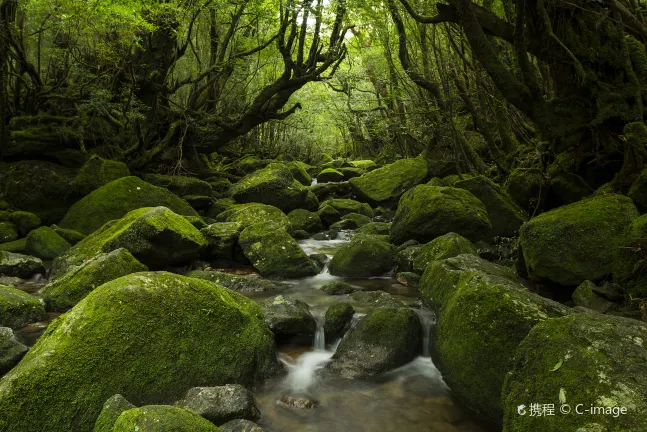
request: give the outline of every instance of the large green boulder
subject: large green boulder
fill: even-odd
[[[290,162],[286,162],[285,165],[291,172],[295,180],[299,181],[302,185],[306,186],[310,186],[312,182],[311,176],[308,171],[312,169],[313,167],[303,162],[297,161]]]
[[[116,421],[112,432],[219,432],[220,430],[211,422],[197,414],[191,411],[176,407],[165,405],[150,405],[137,408],[133,408],[122,413]]]
[[[84,196],[104,185],[112,181],[125,177],[130,176],[130,170],[126,164],[118,161],[108,160],[95,156],[93,156],[82,166],[72,183],[72,187],[80,194]]]
[[[482,202],[487,210],[488,216],[492,226],[491,237],[513,237],[527,218],[523,211],[503,190],[500,186],[487,178],[481,175],[456,182],[453,187],[464,189],[468,191]]]
[[[233,260],[236,256],[239,235],[243,228],[241,224],[236,222],[225,222],[212,224],[200,230],[203,235],[204,235],[208,242],[208,246],[207,253],[209,258],[214,259],[228,259]]]
[[[441,260],[454,257],[463,254],[477,254],[477,249],[473,243],[456,233],[447,233],[422,246],[416,254],[413,260],[413,270],[419,274],[423,274],[428,264],[433,261],[437,260]]]
[[[36,297],[25,292],[9,286],[0,285],[0,327],[8,327],[16,329],[23,327],[27,324],[41,320],[44,316],[45,312],[43,305]]]
[[[367,171],[364,170],[359,168],[349,167],[345,167],[343,168],[339,168],[336,170],[342,174],[343,174],[343,180],[350,180],[351,178],[358,177],[362,175]]]
[[[80,265],[72,267],[70,271],[44,287],[38,293],[44,301],[48,310],[57,311],[65,311],[70,309],[96,288],[107,282],[132,273],[145,271],[149,269],[135,259],[127,249],[120,248],[108,253],[102,253],[84,262]]]
[[[247,227],[240,234],[239,243],[245,255],[262,276],[266,276],[278,278],[295,278],[314,275],[318,272],[315,264],[305,253],[294,239],[281,226],[271,222],[262,222]]]
[[[120,248],[125,248],[140,262],[152,269],[161,269],[167,266],[185,264],[198,257],[208,243],[204,236],[187,220],[164,207],[144,208],[131,211],[121,219],[106,224],[99,230],[90,235],[53,261],[50,276],[55,279],[63,275],[73,266],[78,266],[90,258],[102,253],[107,253]]]
[[[121,394],[116,394],[108,399],[104,404],[99,416],[96,421],[93,432],[113,432],[114,424],[122,413],[136,407],[127,400]]]
[[[52,229],[48,227],[40,227],[30,232],[26,238],[26,248],[28,253],[41,259],[47,261],[49,261],[66,252],[71,246],[67,241]]]
[[[349,199],[329,199],[320,203],[319,208],[321,210],[328,206],[331,207],[337,211],[341,217],[345,216],[352,213],[356,213],[370,217],[374,217],[374,213],[372,209],[368,204],[359,202],[355,200]]]
[[[75,230],[61,228],[55,225],[50,226],[55,232],[69,243],[73,245],[84,239],[87,236]]]
[[[180,399],[189,388],[204,384],[217,385],[236,383],[250,385],[274,372],[277,366],[271,333],[265,324],[260,309],[254,302],[239,294],[206,281],[160,272],[133,273],[107,283],[93,291],[70,311],[55,320],[17,367],[11,370],[0,382],[0,430],[8,432],[50,432],[91,431],[106,399],[118,393],[137,406]]]
[[[367,202],[373,206],[394,206],[402,195],[409,189],[418,184],[423,183],[427,175],[427,164],[423,158],[415,158],[411,159],[403,159],[361,175],[363,176],[352,178],[349,182],[354,194],[362,201]]]
[[[260,412],[257,407],[252,392],[239,384],[229,384],[224,386],[204,387],[195,387],[189,390],[184,399],[176,404],[176,406],[189,410],[212,422],[213,424],[220,425],[232,420],[241,419],[257,420],[261,417]]]
[[[308,193],[308,189],[294,179],[289,169],[284,165],[277,163],[273,163],[264,168],[246,176],[232,186],[231,191],[231,197],[240,203],[260,203],[274,206],[286,212],[298,208],[302,207],[306,200]]]
[[[319,232],[323,230],[323,225],[321,220],[318,214],[304,209],[295,209],[287,215],[294,230],[303,230],[309,233],[314,233]]]
[[[450,232],[456,233],[471,241],[486,240],[490,238],[491,226],[486,209],[482,202],[468,191],[459,188],[418,185],[404,194],[400,201],[392,224],[390,236],[392,243],[401,244],[408,240],[413,239],[425,243]]]
[[[236,170],[244,174],[248,174],[261,169],[265,167],[272,162],[272,160],[266,159],[261,159],[256,156],[252,155],[247,155],[236,162],[235,165]]]
[[[355,231],[358,233],[376,235],[389,235],[391,227],[391,223],[383,222],[370,222],[360,227]]]
[[[130,211],[145,207],[154,207],[161,206],[166,207],[178,214],[189,216],[197,216],[196,212],[190,207],[188,203],[167,190],[150,184],[134,176],[130,176],[115,180],[95,190],[72,206],[58,226],[64,228],[73,229],[87,235],[99,229],[108,221],[120,219]]]
[[[422,353],[422,327],[419,317],[413,310],[405,308],[386,308],[372,311],[358,321],[342,339],[328,367],[346,378],[363,378],[381,375],[390,370],[406,364]]]
[[[1,377],[14,367],[22,358],[29,349],[29,348],[17,340],[11,328],[5,327],[0,327],[0,377]]]
[[[9,214],[9,219],[16,227],[20,235],[24,236],[41,225],[41,221],[39,217],[33,213],[24,211],[16,211]]]
[[[210,196],[212,193],[212,188],[210,184],[202,180],[193,177],[181,176],[173,176],[157,174],[148,174],[143,177],[143,180],[149,183],[164,188],[181,197],[188,196]]]
[[[5,243],[12,242],[18,239],[18,232],[14,224],[10,222],[0,222],[0,243]]]
[[[0,244],[0,251],[13,252],[11,253],[27,254],[26,245],[26,238],[22,238],[14,241]]]
[[[567,286],[576,286],[586,280],[597,281],[611,273],[614,261],[624,240],[624,231],[639,214],[630,198],[613,194],[594,197],[561,207],[542,214],[525,223],[521,228],[519,242],[528,275],[531,279],[539,281],[548,281]]]
[[[317,177],[317,183],[338,182],[345,181],[344,174],[336,169],[332,168],[326,168],[319,173]]]
[[[335,254],[330,264],[330,271],[333,275],[345,277],[363,277],[380,276],[390,271],[394,265],[394,250],[393,246],[370,235],[358,234],[352,238],[350,242],[342,246]]]
[[[343,336],[346,330],[350,327],[352,319],[355,313],[354,308],[349,303],[343,302],[332,304],[326,311],[324,317],[324,335],[326,340],[333,342]]]
[[[278,285],[273,282],[254,275],[245,276],[210,270],[194,270],[185,274],[185,276],[209,281],[219,285],[241,293],[252,292],[271,292],[278,290]]]
[[[315,333],[317,324],[315,319],[311,313],[308,304],[300,300],[281,295],[277,295],[263,301],[260,305],[262,311],[266,322],[277,339],[286,340],[306,340],[309,344],[313,340]]]
[[[349,163],[352,167],[366,170],[370,170],[376,168],[377,164],[372,160],[356,160],[354,161],[349,161]]]
[[[610,431],[635,432],[644,431],[647,423],[647,350],[645,346],[647,339],[647,325],[641,321],[605,315],[585,313],[543,321],[533,328],[519,346],[502,390],[504,414],[504,432],[541,431]],[[526,415],[519,415],[518,408],[520,404],[529,405],[533,402],[552,404],[556,407],[556,416],[530,416],[528,406]],[[571,410],[570,414],[560,414],[559,407],[566,403]]]
[[[220,214],[215,218],[219,222],[237,222],[244,228],[257,223],[270,221],[282,226],[285,230],[291,229],[290,221],[284,212],[276,207],[269,205],[253,203],[237,205],[232,206]]]
[[[535,325],[543,320],[568,314],[570,309],[558,303],[529,292],[522,286],[477,270],[468,270],[460,273],[455,292],[446,299],[433,332],[432,348],[435,352],[434,362],[442,373],[445,381],[456,395],[470,407],[500,424],[502,416],[501,389],[507,372],[512,366],[512,358],[518,345]]]
[[[542,207],[547,195],[547,181],[544,175],[539,169],[533,168],[515,168],[509,175],[504,187],[505,190],[513,200],[529,213],[534,214],[536,210]]]
[[[27,279],[36,274],[44,274],[45,270],[42,261],[38,258],[27,255],[0,250],[0,274]]]

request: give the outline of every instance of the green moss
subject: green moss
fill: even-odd
[[[26,236],[28,233],[37,228],[41,225],[41,220],[38,216],[33,213],[24,211],[16,211],[9,214],[9,219],[16,227],[21,236]]]
[[[144,207],[164,206],[178,214],[186,216],[197,216],[196,212],[183,200],[166,190],[147,183],[136,177],[131,176],[118,179],[107,184],[92,192],[72,206],[59,225],[63,228],[76,230],[84,234],[90,234],[109,221],[121,218],[130,211]]]
[[[302,185],[306,186],[310,186],[312,180],[310,175],[307,171],[313,168],[309,165],[299,161],[285,162],[285,166],[289,169],[293,176],[295,180],[299,181]]]
[[[94,427],[93,432],[113,432],[114,424],[122,413],[136,407],[128,401],[121,395],[118,394],[111,397],[104,403],[103,407]]]
[[[10,213],[8,211],[0,210],[0,222],[8,222]]]
[[[121,219],[107,224],[97,231],[90,235],[53,261],[51,275],[54,279],[61,276],[71,267],[80,265],[88,259],[102,253],[107,253],[120,248],[125,248],[138,260],[153,269],[163,268],[169,265],[182,264],[198,257],[203,248],[207,247],[207,241],[202,234],[183,217],[176,214],[164,207],[144,208],[131,211]]]
[[[364,277],[379,276],[384,274],[391,270],[394,265],[394,251],[393,246],[372,236],[364,234],[360,234],[353,237],[351,241],[340,248],[335,254],[330,264],[330,272],[334,275],[346,277]]]
[[[416,255],[413,261],[413,270],[421,274],[424,272],[427,266],[431,261],[440,260],[457,256],[463,254],[476,254],[477,249],[470,241],[455,233],[448,233],[435,239],[421,247],[419,251]]]
[[[545,177],[540,170],[533,168],[516,168],[510,173],[505,185],[505,190],[521,207],[534,214],[535,209],[542,206],[546,196],[547,190]]]
[[[349,294],[354,292],[359,289],[345,282],[341,281],[331,281],[322,286],[320,289],[324,292],[329,295],[340,295]]]
[[[341,216],[340,212],[331,205],[325,205],[329,201],[325,201],[320,207],[317,213],[324,226],[329,226],[341,220]]]
[[[206,211],[206,216],[212,218],[216,218],[222,213],[236,205],[235,199],[227,198],[223,198],[215,201],[211,207]]]
[[[256,269],[264,276],[294,278],[313,275],[317,274],[317,268],[313,261],[309,259],[295,240],[279,225],[273,222],[261,222],[245,228],[240,235],[239,242],[245,255]]]
[[[381,222],[370,222],[358,228],[356,232],[361,234],[384,235],[389,235],[390,229],[391,227],[391,223]]]
[[[326,339],[330,342],[332,342],[343,335],[344,331],[349,325],[355,312],[352,306],[348,303],[341,302],[343,303],[336,303],[330,306],[327,310],[324,317],[324,334]]]
[[[44,300],[48,310],[59,311],[65,311],[71,308],[96,288],[110,281],[129,274],[149,270],[146,266],[138,262],[126,249],[120,248],[109,253],[96,256],[77,267],[73,267],[69,272],[42,288],[39,294]]]
[[[0,243],[5,243],[12,242],[18,239],[18,233],[15,225],[9,222],[0,222]]]
[[[647,297],[647,257],[645,254],[645,247],[647,247],[647,215],[643,215],[633,220],[630,225],[626,228],[622,244],[619,248],[613,263],[613,278],[615,282],[623,285],[634,298],[643,298]]]
[[[257,223],[271,221],[281,226],[286,229],[291,229],[290,221],[283,211],[273,206],[257,203],[230,206],[232,207],[217,216],[216,220],[220,222],[237,222],[244,228]]]
[[[15,366],[29,349],[28,347],[18,342],[12,330],[7,327],[0,327],[0,377],[1,377]]]
[[[235,165],[237,170],[245,174],[251,173],[265,167],[273,161],[269,160],[262,160],[255,156],[251,155],[250,156],[246,156],[238,161],[237,161]]]
[[[107,283],[96,289],[71,310],[54,321],[21,363],[0,381],[0,431],[68,432],[72,430],[91,430],[105,400],[117,392],[136,405],[179,400],[189,388],[205,384],[216,385],[235,383],[250,385],[276,369],[272,334],[264,323],[260,308],[252,301],[232,291],[208,282],[162,272],[132,274]]]
[[[339,182],[345,180],[343,173],[333,168],[326,168],[319,173],[317,177],[318,183],[335,182]]]
[[[369,172],[359,177],[352,178],[349,182],[353,191],[360,199],[374,206],[380,205],[385,206],[391,206],[397,203],[401,195],[410,188],[424,181],[427,176],[427,164],[423,158],[415,158],[413,159],[404,159]]]
[[[52,225],[52,229],[60,236],[66,240],[69,243],[73,245],[84,239],[87,236],[75,230],[65,229],[59,227],[55,225]]]
[[[507,377],[502,392],[505,413],[504,432],[516,432],[536,430],[580,431],[586,423],[591,431],[628,432],[643,432],[647,419],[647,403],[644,390],[647,386],[647,366],[645,344],[647,340],[647,326],[639,321],[599,314],[579,314],[544,321],[533,328],[519,346],[514,357],[513,367]],[[573,410],[581,403],[580,411],[594,406],[626,408],[626,415],[599,415],[587,413],[541,417],[520,416],[517,412],[517,405],[535,401],[560,407],[560,393]]]
[[[5,251],[15,253],[20,253],[22,254],[27,253],[26,238],[21,239],[10,242],[0,244],[0,251]]]
[[[423,185],[418,185],[404,194],[400,201],[392,224],[390,236],[393,244],[401,244],[408,240],[413,239],[423,242],[428,242],[440,236],[450,232],[454,232],[472,241],[485,240],[491,235],[491,227],[487,212],[483,203],[469,192],[463,189],[447,187],[439,187]]]
[[[200,231],[207,239],[209,246],[207,252],[209,258],[234,259],[238,239],[243,227],[240,223],[234,222],[225,222],[208,225]]]
[[[130,176],[130,172],[126,164],[121,162],[103,159],[93,155],[81,168],[72,183],[72,187],[79,193],[84,196],[104,185],[114,180],[124,177]]]
[[[26,279],[38,273],[44,274],[45,270],[42,261],[38,258],[26,255],[4,251],[0,251],[0,274]]]
[[[368,204],[359,202],[351,199],[329,199],[319,204],[321,210],[327,206],[331,207],[337,211],[341,217],[342,217],[351,213],[355,213],[371,217],[375,216],[371,208]]]
[[[64,253],[72,246],[52,229],[48,227],[41,227],[30,232],[26,238],[26,248],[29,254],[47,261],[51,260]]]
[[[563,285],[575,286],[586,280],[596,281],[611,273],[613,263],[624,240],[624,229],[639,215],[630,198],[620,195],[604,195],[591,198],[546,212],[524,224],[520,232],[519,244],[522,251],[528,275],[534,280],[547,280]]]
[[[188,410],[171,406],[163,405],[151,405],[138,408],[131,409],[121,414],[115,423],[113,432],[160,432],[164,431],[173,432],[218,432],[221,430],[212,423],[198,415]]]
[[[156,174],[148,174],[143,177],[144,181],[163,188],[167,189],[173,193],[180,197],[189,196],[211,196],[212,192],[212,188],[210,184],[202,180],[193,177],[179,176],[172,176]]]
[[[319,232],[323,230],[323,225],[321,220],[318,214],[307,210],[301,209],[295,209],[287,215],[294,230],[303,230],[309,233],[314,233]]]
[[[351,161],[349,162],[352,167],[358,168],[366,170],[370,170],[376,168],[377,168],[377,164],[372,160],[354,160],[356,161]]]
[[[0,327],[20,328],[30,323],[38,321],[43,318],[45,311],[41,302],[35,297],[27,293],[6,285],[0,285]]]

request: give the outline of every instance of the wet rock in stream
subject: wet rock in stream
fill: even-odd
[[[207,419],[213,423],[219,425],[235,419],[243,419],[255,421],[261,417],[261,413],[257,407],[252,393],[241,385],[225,385],[214,387],[196,387],[189,390],[183,400],[178,402],[176,405],[182,408],[187,409]]]

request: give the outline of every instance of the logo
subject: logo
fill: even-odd
[[[525,415],[526,413],[526,406],[522,404],[518,406],[517,409],[519,415]]]

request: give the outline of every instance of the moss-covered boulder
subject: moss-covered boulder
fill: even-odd
[[[346,180],[343,173],[333,168],[326,168],[319,173],[317,177],[317,182],[320,183],[334,182],[338,182]]]
[[[86,235],[75,230],[61,228],[56,225],[52,225],[51,227],[55,232],[69,243],[73,245],[84,239]]]
[[[273,163],[264,168],[246,176],[231,187],[231,197],[240,203],[260,203],[274,206],[284,211],[288,212],[294,209],[302,207],[308,195],[308,190],[304,186],[294,179],[289,169],[283,165],[278,163]]]
[[[400,201],[392,224],[390,236],[391,240],[394,244],[401,244],[410,239],[414,239],[425,243],[450,232],[456,233],[472,241],[485,240],[491,236],[491,226],[486,209],[482,202],[467,191],[463,189],[448,187],[439,187],[424,185],[418,185],[404,194]]]
[[[413,261],[413,270],[419,274],[423,274],[427,266],[431,261],[440,260],[453,257],[464,254],[477,254],[477,247],[470,241],[456,233],[448,233],[439,237],[424,245],[420,248]]]
[[[113,181],[97,189],[73,205],[59,224],[61,228],[73,229],[87,235],[101,228],[106,222],[122,218],[130,211],[145,207],[152,207],[163,206],[180,215],[197,216],[196,212],[190,207],[188,203],[165,189],[150,184],[136,177],[130,176]]]
[[[504,188],[511,198],[524,209],[532,214],[537,209],[542,207],[546,198],[548,188],[546,178],[540,170],[533,168],[517,168],[511,171],[505,184]]]
[[[231,198],[223,198],[214,201],[210,208],[205,213],[206,217],[211,218],[216,218],[225,211],[230,209],[236,206],[236,202]]]
[[[18,232],[14,224],[10,222],[0,222],[0,243],[5,243],[12,242],[18,239]]]
[[[354,236],[350,242],[342,246],[335,254],[330,264],[330,270],[331,274],[344,277],[363,277],[380,276],[390,271],[394,265],[394,250],[393,246],[370,235],[361,234]]]
[[[360,319],[354,327],[349,330],[340,343],[328,366],[332,370],[347,378],[360,378],[376,376],[409,362],[422,352],[422,327],[417,314],[413,310],[402,308],[394,309],[388,308],[372,311]]]
[[[4,251],[0,251],[0,274],[26,279],[38,273],[43,274],[45,273],[45,269],[41,260],[38,258],[26,255]]]
[[[40,227],[30,232],[26,238],[26,246],[28,254],[35,256],[44,260],[49,261],[66,252],[72,246],[66,240],[49,227]]]
[[[337,222],[341,220],[341,215],[339,211],[330,205],[322,205],[317,212],[317,214],[324,226],[330,226]]]
[[[580,306],[597,311],[598,312],[603,313],[609,310],[614,304],[614,303],[597,294],[598,288],[592,281],[583,281],[575,290],[572,295],[573,302],[576,306]]]
[[[108,253],[120,248],[126,249],[140,262],[152,269],[161,269],[167,266],[185,264],[198,257],[208,243],[204,236],[183,217],[176,214],[163,206],[153,208],[143,208],[131,211],[121,219],[106,224],[99,230],[90,235],[53,261],[50,275],[54,280],[67,272],[71,267],[80,265],[91,257],[97,256],[101,253]]]
[[[151,184],[167,189],[179,197],[190,196],[211,196],[212,192],[212,188],[210,184],[204,181],[194,177],[154,174],[148,174],[143,177],[143,180]]]
[[[329,295],[341,295],[353,293],[359,289],[348,283],[338,280],[337,280],[326,283],[319,289]]]
[[[416,257],[422,248],[424,246],[416,243],[409,246],[403,247],[409,242],[406,242],[397,249],[398,251],[395,256],[395,261],[397,265],[399,271],[409,272],[413,270],[413,264]]]
[[[391,227],[391,223],[383,222],[370,222],[364,225],[363,225],[356,230],[357,233],[375,235],[389,235]]]
[[[0,377],[1,377],[14,367],[19,362],[29,349],[28,347],[17,341],[17,340],[11,328],[5,327],[0,327]]]
[[[423,182],[427,176],[427,162],[421,157],[410,159],[403,159],[396,162],[371,171],[359,177],[352,178],[349,182],[353,191],[360,201],[367,202],[373,206],[394,206],[406,191],[414,186]]]
[[[122,413],[136,407],[127,400],[121,394],[116,394],[108,399],[104,404],[94,427],[93,432],[113,432],[114,424]]]
[[[369,160],[368,159],[364,160],[359,160],[349,161],[349,163],[352,167],[367,170],[371,170],[375,168],[377,168],[377,164],[373,160]]]
[[[21,161],[9,166],[2,182],[2,196],[13,208],[35,213],[45,224],[57,223],[63,216],[73,201],[71,184],[76,173],[68,168],[45,161]]]
[[[433,332],[432,348],[435,352],[434,361],[443,374],[443,378],[457,396],[473,409],[500,423],[502,418],[501,389],[507,372],[512,366],[512,358],[517,347],[535,325],[544,320],[569,314],[569,308],[529,292],[522,287],[502,278],[495,277],[480,271],[468,270],[460,273],[455,292],[447,298],[438,318],[438,323]]]
[[[369,204],[359,202],[355,200],[349,199],[329,199],[319,204],[320,210],[327,206],[329,206],[336,210],[339,214],[341,218],[342,217],[352,213],[360,214],[366,216],[371,217],[375,216],[374,215],[373,211]]]
[[[370,310],[380,308],[399,308],[404,307],[404,304],[400,301],[396,299],[390,294],[383,291],[367,291],[359,290],[350,294],[348,299],[359,308]]]
[[[510,432],[535,430],[576,431],[611,431],[634,432],[644,431],[647,420],[647,398],[644,391],[647,386],[647,350],[644,345],[647,338],[647,325],[640,321],[598,314],[578,314],[544,321],[533,328],[519,346],[502,390],[502,395],[505,417],[503,431]],[[539,416],[519,415],[516,406],[532,401],[538,401],[558,407],[563,403],[569,404],[572,411],[569,415]]]
[[[624,231],[639,214],[630,198],[620,195],[605,195],[591,198],[546,212],[532,219],[523,225],[520,232],[519,245],[522,251],[527,273],[532,280],[545,280],[567,286],[576,286],[586,280],[596,281],[611,273],[614,261],[624,240]]]
[[[481,175],[456,182],[453,187],[464,189],[468,191],[482,202],[487,210],[488,216],[492,226],[491,236],[511,237],[515,235],[527,218],[520,206],[515,203],[500,186],[487,178]]]
[[[262,222],[247,227],[240,234],[239,243],[245,255],[256,269],[264,276],[290,278],[295,278],[317,274],[317,266],[308,257],[298,244],[281,226],[271,222]]]
[[[358,177],[364,174],[366,171],[363,169],[352,167],[344,167],[342,168],[338,168],[337,171],[339,171],[343,176],[343,180],[349,180],[353,178]]]
[[[303,162],[299,161],[292,161],[284,164],[289,169],[293,176],[295,180],[296,180],[305,186],[310,186],[312,182],[312,179],[308,171],[314,168],[313,167]]]
[[[266,322],[270,329],[278,340],[303,340],[310,344],[314,337],[316,329],[316,321],[310,312],[308,304],[300,300],[295,299],[282,295],[278,295],[267,299],[260,304]]]
[[[291,228],[290,221],[283,211],[273,206],[256,203],[249,203],[251,204],[234,205],[218,215],[215,219],[220,222],[237,222],[244,228],[257,223],[266,222],[271,221],[287,230]]]
[[[270,292],[278,290],[279,286],[273,282],[254,275],[246,276],[227,273],[219,271],[199,270],[194,270],[185,274],[185,276],[209,281],[241,293],[250,292]]]
[[[18,231],[21,236],[26,236],[28,233],[37,228],[41,225],[41,219],[35,214],[30,212],[22,211],[16,211],[9,214],[9,219],[16,227]]]
[[[351,229],[355,229],[363,226],[367,224],[372,222],[371,218],[365,215],[356,213],[350,213],[341,217],[341,221],[349,221],[353,224]]]
[[[340,338],[341,338],[350,326],[355,312],[353,307],[348,303],[342,302],[340,303],[336,303],[330,306],[326,311],[324,317],[324,334],[327,341],[332,342]]]
[[[14,241],[0,244],[0,251],[13,252],[11,253],[27,254],[26,243],[26,238],[22,238]]]
[[[21,363],[0,381],[0,429],[9,432],[39,431],[62,432],[91,430],[104,402],[117,392],[136,405],[180,399],[188,389],[207,382],[213,385],[231,383],[252,384],[276,369],[272,334],[264,323],[260,309],[255,303],[241,295],[206,281],[161,272],[132,274],[107,283],[93,291],[70,311],[54,321]]]
[[[122,413],[116,421],[113,428],[113,432],[160,432],[164,431],[175,432],[218,432],[221,430],[212,423],[199,415],[187,410],[181,408],[165,405],[150,405],[137,408],[133,408]]]
[[[287,215],[294,230],[301,230],[305,231],[309,233],[314,233],[319,232],[323,230],[323,225],[321,220],[318,214],[304,209],[295,209]]]
[[[269,159],[261,159],[256,156],[252,155],[248,155],[238,160],[235,164],[235,167],[239,172],[244,174],[248,174],[261,169],[265,167],[273,161]]]
[[[30,323],[38,321],[44,317],[45,309],[39,299],[25,292],[9,286],[0,285],[0,327],[20,328]]]
[[[238,240],[243,227],[239,222],[225,222],[213,224],[201,229],[201,233],[204,235],[208,242],[208,247],[205,252],[210,259],[228,259],[232,260],[237,256]]]
[[[84,262],[78,266],[72,267],[70,271],[44,287],[40,290],[39,294],[43,299],[48,310],[57,311],[65,311],[71,308],[96,288],[107,282],[132,273],[147,271],[147,267],[135,259],[127,249],[120,248],[108,253],[103,253]]]
[[[352,190],[348,182],[334,182],[332,183],[318,183],[309,187],[310,191],[313,192],[320,202],[325,200],[332,199],[346,199],[350,198],[352,194]]]
[[[261,414],[255,402],[253,394],[243,386],[239,384],[229,384],[229,385],[210,387],[195,387],[189,390],[184,399],[178,402],[177,406],[193,412],[208,420],[214,424],[219,425],[235,419],[241,419],[256,420],[260,419]]]
[[[127,165],[122,162],[104,159],[97,156],[93,156],[82,166],[72,183],[72,187],[80,194],[84,196],[104,185],[112,181],[125,177],[130,176],[130,171]]]

